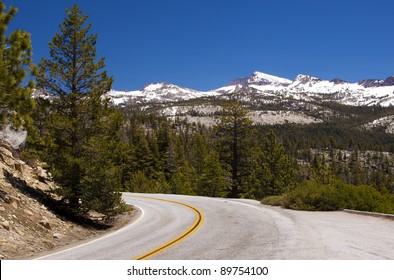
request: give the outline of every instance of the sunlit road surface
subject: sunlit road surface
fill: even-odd
[[[358,215],[342,212],[313,212],[295,211],[260,205],[258,201],[170,195],[132,194],[126,193],[122,196],[126,202],[139,208],[141,212],[139,216],[133,223],[118,231],[87,243],[42,257],[41,259],[71,259],[75,260],[86,259],[119,259],[124,260],[140,259],[186,260],[211,259],[215,260],[238,259],[244,260],[251,259],[336,259],[351,260],[394,259],[394,221],[382,218]]]

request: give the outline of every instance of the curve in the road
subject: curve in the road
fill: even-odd
[[[291,259],[295,260],[306,259],[370,259],[394,259],[394,223],[390,220],[380,218],[356,215],[342,212],[314,212],[296,211],[280,208],[264,206],[257,201],[238,199],[238,200],[189,196],[154,194],[133,194],[123,193],[124,201],[141,210],[141,214],[135,222],[120,230],[85,244],[42,257],[44,259],[92,260],[97,259],[107,260],[120,259],[190,260],[244,260]]]
[[[146,199],[157,200],[175,204],[177,204],[190,209],[194,212],[196,218],[193,224],[184,232],[178,236],[166,243],[154,249],[135,258],[135,260],[145,260],[150,258],[174,246],[188,237],[194,233],[202,224],[204,220],[204,216],[202,212],[197,208],[187,204],[171,200],[157,198],[147,197],[143,197],[139,196],[138,198],[142,198]]]

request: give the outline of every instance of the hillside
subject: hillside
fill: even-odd
[[[28,164],[18,158],[17,152],[3,143],[0,148],[0,259],[13,259],[30,258],[46,251],[58,248],[65,245],[96,236],[105,232],[88,226],[82,226],[68,220],[49,209],[51,207],[45,204],[45,193],[55,187],[48,174],[42,167],[42,165],[38,162]],[[128,216],[124,216],[114,222],[114,228],[120,227],[125,222],[129,220]],[[102,216],[97,213],[92,213],[91,217],[99,220]]]

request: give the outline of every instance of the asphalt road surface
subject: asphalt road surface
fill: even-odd
[[[39,259],[71,259],[75,260],[86,259],[90,260],[97,259],[162,259],[166,260],[207,259],[219,260],[232,259],[290,259],[294,260],[309,259],[338,259],[351,260],[394,259],[394,220],[339,212],[311,212],[295,211],[260,205],[258,201],[170,195],[126,194],[122,196],[126,202],[139,208],[141,212],[133,223],[118,231],[95,240],[58,252],[47,255]]]

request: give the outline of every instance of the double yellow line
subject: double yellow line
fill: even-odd
[[[194,212],[196,218],[193,224],[184,232],[178,236],[166,243],[154,249],[135,258],[134,260],[145,260],[150,258],[174,246],[182,241],[198,230],[198,229],[202,224],[204,220],[204,216],[200,210],[194,207],[184,203],[182,203],[175,201],[163,199],[147,197],[144,197],[138,196],[138,198],[141,198],[157,200],[171,203],[180,205],[190,209]]]

